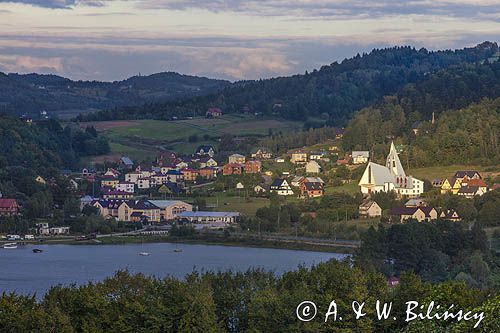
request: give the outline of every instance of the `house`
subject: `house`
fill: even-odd
[[[171,182],[167,182],[158,187],[158,191],[159,193],[175,195],[179,195],[185,193],[185,189],[178,184],[180,183]]]
[[[299,151],[292,152],[290,161],[294,164],[305,164],[307,161],[308,156],[306,152],[301,150],[297,150]]]
[[[209,108],[206,113],[206,118],[216,118],[222,116],[223,114],[222,110],[218,108]]]
[[[424,182],[411,176],[406,175],[401,163],[393,142],[391,142],[390,151],[386,159],[386,166],[370,162],[369,162],[358,184],[363,194],[368,195],[372,193],[393,191],[400,197],[419,197],[424,191]]]
[[[208,156],[201,158],[198,161],[199,165],[200,163],[200,168],[212,167],[216,167],[218,164],[212,157]]]
[[[242,174],[243,166],[242,164],[230,163],[227,164],[222,167],[223,175],[237,175]]]
[[[244,169],[245,173],[249,174],[260,173],[262,169],[262,162],[257,160],[250,160],[245,163]]]
[[[169,221],[174,219],[178,217],[182,213],[187,211],[190,212],[193,210],[193,206],[185,202],[178,200],[149,200],[149,202],[156,206],[160,208],[160,216],[161,220]]]
[[[161,215],[160,212],[160,208],[147,200],[142,199],[140,200],[130,200],[124,201],[119,205],[118,210],[118,219],[121,221],[130,222],[134,221],[132,214],[135,213],[135,217],[140,214],[141,220],[145,220],[149,222],[160,222]]]
[[[337,159],[336,164],[339,165],[345,165],[349,164],[350,160],[350,157],[348,156],[343,156],[345,157],[341,159]]]
[[[138,189],[147,189],[151,188],[151,178],[139,178],[137,182],[137,185]]]
[[[259,195],[261,195],[269,191],[269,189],[266,185],[260,184],[259,184],[254,187],[254,192]]]
[[[181,182],[183,179],[183,174],[181,171],[177,170],[170,170],[165,174],[167,177],[167,182],[171,182],[176,183]]]
[[[215,178],[216,176],[216,169],[212,167],[206,167],[198,170],[201,177],[207,180],[210,180]]]
[[[311,151],[309,154],[309,159],[312,160],[321,160],[326,154],[325,152],[321,151]]]
[[[370,154],[369,151],[352,151],[351,157],[352,159],[352,163],[356,165],[359,164],[363,164],[368,163]]]
[[[128,169],[132,169],[134,164],[131,158],[127,156],[122,156],[120,159],[120,163],[124,168]]]
[[[307,162],[305,168],[306,173],[320,173],[321,171],[321,167],[315,160],[311,160]]]
[[[293,195],[294,193],[287,181],[284,179],[275,179],[270,186],[270,192],[273,192],[283,196]]]
[[[0,216],[14,216],[19,215],[19,212],[20,208],[18,204],[16,199],[2,198],[0,198]]]
[[[473,188],[477,187],[477,190],[476,190],[474,195],[482,195],[488,192],[488,187],[486,183],[483,180],[479,178],[474,178],[470,179],[468,178],[464,178],[461,183],[461,188],[457,194],[461,195],[460,194],[460,190],[464,187],[473,187]]]
[[[129,192],[116,190],[111,190],[104,192],[102,197],[105,199],[123,199],[125,200],[132,199],[134,194]]]
[[[478,186],[462,186],[457,193],[457,195],[462,196],[468,198],[474,198],[475,196],[479,196],[484,194],[483,190]]]
[[[195,225],[195,228],[199,229],[206,228],[210,228],[215,229],[228,227],[228,226],[237,222],[239,218],[240,214],[239,212],[214,212],[202,211],[190,212],[186,211],[178,215],[179,219],[184,219]]]
[[[236,189],[239,190],[243,189],[246,187],[242,184],[244,183],[238,182],[236,185]]]
[[[143,177],[142,176],[141,172],[135,171],[124,174],[126,175],[125,176],[125,181],[128,182],[132,183],[137,184],[139,178]]]
[[[461,217],[458,214],[454,209],[448,209],[441,212],[440,217],[441,219],[457,222],[461,221]]]
[[[441,194],[443,194],[451,192],[451,193],[456,195],[462,186],[461,183],[461,179],[453,178],[448,178],[443,180],[443,182],[441,186]]]
[[[482,178],[479,172],[472,170],[460,170],[462,171],[457,171],[453,177],[453,178],[463,180],[464,178],[473,179],[482,179]]]
[[[106,172],[105,171],[104,176],[110,176],[108,177],[118,178],[120,176],[120,172],[112,168],[108,168]]]
[[[251,156],[252,158],[257,159],[271,159],[272,157],[272,153],[266,148],[260,147],[262,148],[257,148],[252,151]]]
[[[240,154],[233,154],[228,157],[228,163],[239,164],[244,164],[245,162],[245,156],[244,156]]]
[[[420,222],[429,222],[433,220],[436,220],[438,215],[436,210],[431,207],[394,207],[390,209],[389,215],[393,216],[398,218],[401,223],[409,219],[414,219]]]
[[[46,236],[50,234],[49,225],[48,223],[44,222],[42,223],[36,223],[35,225],[37,234],[40,235],[44,235]]]
[[[343,137],[344,133],[344,129],[342,128],[336,128],[335,131],[335,135],[336,139],[341,139]]]
[[[282,157],[277,157],[275,160],[276,163],[284,163],[285,161],[286,160]]]
[[[116,190],[119,191],[131,193],[134,193],[135,191],[135,184],[131,182],[124,181],[120,181],[116,186]]]
[[[114,177],[110,175],[105,175],[101,177],[101,187],[116,188],[119,182],[119,179]]]
[[[358,208],[359,216],[362,218],[369,218],[380,217],[382,214],[382,210],[381,208],[375,201],[371,200],[365,200],[360,204]]]
[[[324,195],[324,187],[322,183],[318,182],[303,182],[300,187],[301,198],[302,197],[307,198],[311,198],[320,197]]]
[[[118,218],[118,209],[120,205],[125,201],[121,199],[115,200],[116,199],[107,200],[99,199],[101,200],[96,200],[91,203],[91,207],[92,206],[96,207],[99,211],[100,215],[104,217],[105,218]]]
[[[207,145],[201,145],[196,149],[195,154],[201,156],[207,155],[211,157],[213,157],[215,154],[215,148],[214,150],[213,146]]]
[[[194,169],[188,168],[184,169],[182,171],[184,177],[182,178],[186,181],[196,181],[196,180],[199,175],[199,171]]]

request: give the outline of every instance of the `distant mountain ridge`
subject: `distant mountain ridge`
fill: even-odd
[[[134,76],[124,80],[111,82],[87,81],[74,81],[57,75],[27,74],[5,74],[0,72],[0,112],[15,114],[35,114],[43,111],[54,112],[68,110],[103,109],[127,106],[142,105],[146,103],[158,103],[217,92],[231,83],[228,81],[185,75],[173,72],[165,72],[144,76]]]
[[[271,115],[288,119],[303,121],[314,126],[325,124],[336,126],[346,124],[356,111],[379,102],[386,96],[396,94],[408,86],[417,85],[421,82],[425,81],[443,71],[466,65],[477,65],[499,61],[499,48],[497,42],[485,42],[473,47],[455,50],[430,51],[407,46],[375,49],[369,53],[355,56],[339,63],[335,62],[308,73],[255,81],[243,81],[234,83],[215,93],[186,99],[103,111],[78,117],[79,120],[150,119],[169,119],[195,114],[203,116],[208,108],[217,107],[228,113],[250,112]],[[476,101],[481,97],[496,97],[496,92],[489,88],[485,92],[479,89],[482,84],[476,85],[472,83],[464,90],[465,95],[469,92],[476,96],[472,101]],[[470,79],[480,78],[473,73]],[[499,80],[488,75],[494,82]],[[451,74],[448,82],[454,81]],[[460,79],[469,80],[469,76]]]

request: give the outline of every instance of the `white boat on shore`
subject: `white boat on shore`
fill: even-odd
[[[18,246],[17,243],[6,243],[2,246],[3,248],[4,249],[17,249]]]
[[[144,256],[148,256],[151,254],[148,252],[139,252],[139,255]]]

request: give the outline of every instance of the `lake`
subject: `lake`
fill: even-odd
[[[276,249],[187,244],[177,245],[183,252],[174,252],[176,245],[169,243],[150,243],[146,244],[102,245],[22,245],[17,249],[0,249],[0,291],[15,292],[22,294],[37,294],[40,298],[51,286],[59,284],[67,285],[72,283],[81,284],[91,281],[99,281],[111,275],[116,271],[126,269],[132,273],[140,273],[162,277],[169,275],[181,278],[194,270],[203,271],[217,271],[222,270],[245,271],[251,267],[257,267],[280,274],[295,269],[300,265],[309,266],[335,258],[339,260],[347,256],[343,254]],[[36,254],[32,252],[33,248],[40,248],[45,252]],[[140,256],[139,252],[149,252],[150,256]]]

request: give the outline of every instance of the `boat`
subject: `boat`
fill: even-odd
[[[44,251],[42,249],[38,249],[36,248],[31,251],[34,253],[41,253]]]
[[[3,248],[6,249],[17,249],[18,246],[17,243],[7,243],[3,245]]]
[[[139,252],[139,255],[144,256],[148,256],[151,254],[147,252]]]
[[[184,251],[180,248],[176,248],[175,250],[174,248],[174,252],[182,252]]]

